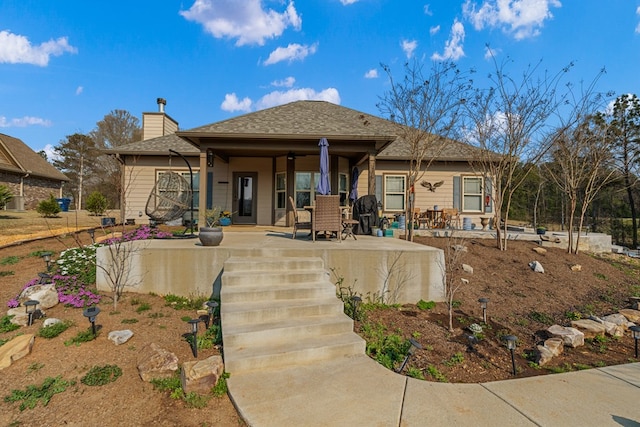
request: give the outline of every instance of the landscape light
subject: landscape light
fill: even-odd
[[[487,307],[489,300],[488,298],[483,297],[478,300],[480,303],[482,309],[483,315],[483,323],[487,324],[487,320],[486,313]]]
[[[50,267],[52,254],[51,252],[45,252],[41,253],[41,257],[42,257],[46,265],[47,271],[50,271]]]
[[[93,244],[94,242],[95,244],[95,229],[88,229],[87,231],[91,238]]]
[[[352,315],[353,320],[357,320],[358,318],[358,312],[359,306],[363,299],[359,296],[355,295],[351,297],[352,303],[352,311],[353,317]]]
[[[635,325],[637,326],[632,326],[628,329],[632,331],[632,335],[634,339],[635,343],[635,358],[638,359],[638,342],[640,339],[640,326]]]
[[[405,358],[399,369],[396,372],[400,374],[406,365],[410,357],[414,354],[417,349],[422,349],[422,346],[416,341],[412,338],[409,341],[411,345]]]
[[[213,324],[213,321],[215,317],[215,311],[218,306],[219,306],[218,302],[214,301],[208,301],[204,304],[207,306],[208,313],[205,320],[206,328],[208,329],[210,325],[210,323]]]
[[[25,310],[28,316],[28,326],[31,326],[33,322],[33,318],[36,311],[36,308],[39,303],[39,301],[35,300],[29,300],[25,302],[24,301]]]
[[[40,278],[38,283],[42,285],[50,283],[52,278],[50,274],[46,273],[38,273],[39,278]]]
[[[508,335],[503,337],[503,338],[506,342],[507,347],[510,351],[511,355],[512,367],[512,373],[515,377],[516,373],[516,368],[515,361],[514,352],[516,348],[517,337],[513,335]]]
[[[193,355],[197,358],[197,342],[198,324],[200,321],[200,319],[192,319],[188,321],[188,322],[190,326],[190,332],[186,335],[192,335],[189,339]]]
[[[100,308],[95,306],[87,308],[83,311],[83,314],[88,320],[91,323],[92,333],[95,339],[96,333],[96,327],[95,323],[97,315],[100,313]]]

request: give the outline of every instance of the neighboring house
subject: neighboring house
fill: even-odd
[[[359,170],[357,185],[358,195],[376,194],[384,216],[404,212],[408,193],[408,166],[410,158],[407,144],[397,137],[398,126],[385,119],[323,101],[298,101],[188,130],[177,130],[173,133],[160,131],[159,122],[178,124],[164,113],[164,100],[159,99],[160,112],[143,114],[143,127],[149,127],[153,122],[155,131],[143,129],[145,140],[118,147],[108,151],[118,157],[123,167],[123,218],[139,219],[146,223],[145,207],[159,176],[167,170],[181,173],[188,179],[189,171],[183,159],[168,150],[174,150],[186,158],[192,168],[194,179],[194,207],[199,210],[199,221],[203,222],[203,207],[219,206],[231,212],[233,224],[272,225],[293,225],[293,214],[287,202],[289,196],[293,197],[299,210],[314,200],[316,183],[319,178],[319,139],[325,136],[329,143],[331,189],[333,194],[339,194],[343,205],[347,205],[354,171]],[[474,171],[470,164],[477,149],[456,141],[451,141],[418,182],[444,182],[433,191],[421,185],[415,185],[415,207],[425,210],[436,205],[442,208],[457,207],[463,216],[470,216],[475,220],[482,216],[491,216],[492,207],[487,198],[491,191],[490,182]]]
[[[58,198],[62,198],[63,184],[69,181],[67,177],[30,148],[20,140],[4,134],[0,134],[0,184],[6,185],[12,191],[13,197],[6,208],[15,210],[34,209],[40,201],[49,198],[51,194]]]

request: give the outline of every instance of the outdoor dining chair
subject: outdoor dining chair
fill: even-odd
[[[340,206],[340,195],[317,195],[315,201],[315,207],[312,214],[312,232],[313,240],[316,241],[316,234],[319,232],[328,232],[332,234],[335,233],[335,234],[341,243],[342,221],[342,216]]]
[[[296,239],[296,234],[298,230],[312,230],[312,223],[309,221],[300,221],[295,203],[292,197],[289,195],[289,202],[293,211],[294,215],[294,222],[293,227],[292,239]]]

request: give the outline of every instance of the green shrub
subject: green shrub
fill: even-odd
[[[202,308],[204,303],[209,300],[209,298],[201,296],[190,298],[169,294],[164,296],[165,304],[166,306],[170,306],[176,310],[197,310]]]
[[[116,365],[105,365],[103,366],[95,366],[90,369],[85,376],[81,378],[81,382],[86,385],[93,386],[101,386],[117,380],[122,374],[121,368]]]
[[[13,316],[6,315],[0,318],[0,333],[9,332],[13,331],[20,328],[20,326],[16,324],[11,323],[11,318],[15,317]]]
[[[20,259],[18,256],[10,256],[0,259],[0,265],[12,265],[18,263]]]
[[[60,322],[47,326],[40,328],[38,332],[38,336],[43,337],[41,338],[51,339],[56,337],[73,325],[73,323],[69,321]]]
[[[13,402],[22,401],[19,407],[20,411],[27,409],[33,409],[40,400],[43,406],[47,406],[53,395],[65,391],[68,386],[75,385],[75,381],[64,381],[61,376],[54,377],[56,378],[47,377],[40,386],[31,385],[27,386],[25,390],[12,390],[10,394],[4,397],[4,401],[9,403]]]
[[[3,209],[6,205],[13,197],[13,196],[10,190],[7,186],[3,185],[0,184],[0,209]]]
[[[44,217],[53,217],[58,216],[56,215],[62,211],[58,203],[51,193],[49,199],[46,199],[39,202],[36,208],[36,212],[40,214]]]
[[[87,211],[96,216],[102,215],[106,212],[107,208],[107,200],[105,196],[98,191],[93,191],[87,198],[85,206]]]
[[[427,368],[427,373],[437,381],[440,382],[446,382],[448,381],[445,375],[440,372],[434,365],[429,365]]]
[[[410,341],[397,334],[388,334],[384,326],[380,323],[376,324],[367,323],[362,325],[362,329],[363,335],[366,341],[366,353],[387,368],[393,370],[396,364],[402,362],[408,351],[411,346]]]
[[[422,310],[429,310],[433,309],[436,305],[437,304],[433,301],[427,301],[421,300],[417,303],[417,307]]]
[[[67,346],[74,344],[77,346],[84,342],[88,342],[93,340],[96,338],[93,334],[92,329],[89,329],[84,331],[80,331],[77,335],[69,340],[63,343]]]

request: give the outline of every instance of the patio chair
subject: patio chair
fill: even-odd
[[[301,221],[299,219],[297,209],[293,198],[289,195],[289,202],[292,208],[294,215],[294,222],[293,227],[292,239],[296,239],[296,234],[298,230],[311,230],[312,226],[311,222]]]
[[[342,228],[342,218],[340,206],[340,195],[317,195],[315,201],[315,207],[313,211],[312,226],[312,232],[313,240],[316,241],[316,234],[319,232],[326,232],[335,233],[339,241],[342,242],[341,236]]]
[[[444,223],[444,228],[453,228],[460,229],[460,214],[457,208],[449,208],[447,209],[443,209],[442,214],[443,219]]]

